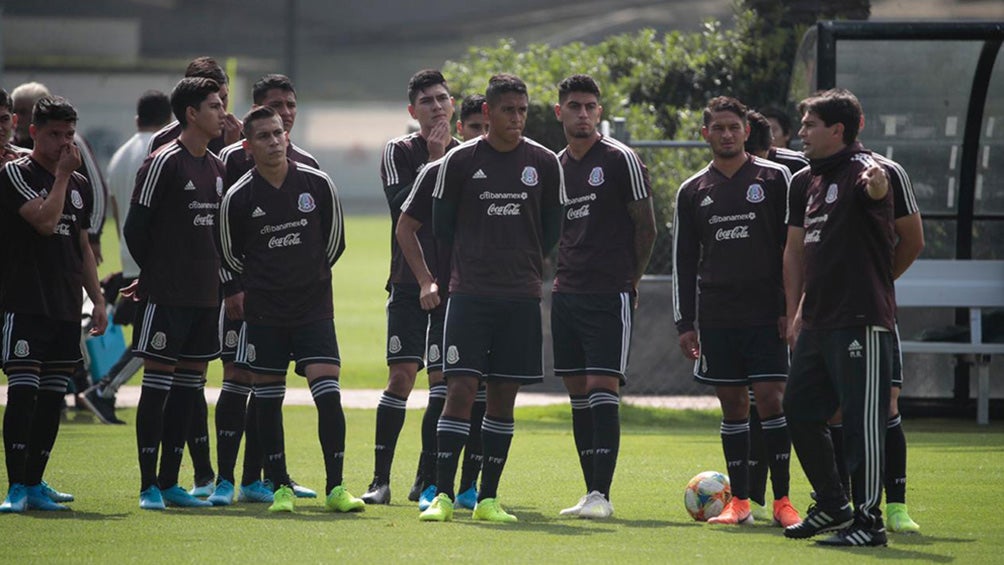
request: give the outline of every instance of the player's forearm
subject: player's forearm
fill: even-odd
[[[145,263],[151,242],[150,231],[150,225],[152,217],[152,211],[144,206],[135,204],[130,207],[124,227],[124,236],[130,253],[138,265],[142,269]]]
[[[634,225],[634,250],[636,269],[633,280],[636,287],[647,269],[654,246],[657,231],[651,197],[629,205],[628,210]]]
[[[105,303],[104,296],[101,289],[97,274],[97,264],[94,256],[86,233],[81,233],[80,240],[80,245],[83,258],[82,272],[83,276],[83,285],[88,296],[94,305],[104,307]]]
[[[804,249],[800,244],[791,242],[792,238],[789,234],[789,243],[785,248],[783,260],[783,274],[786,309],[786,315],[791,321],[795,317],[804,289]]]
[[[40,202],[32,205],[30,201],[24,205],[21,214],[38,233],[47,236],[53,234],[61,217],[70,176],[57,171],[56,177],[51,190],[46,196],[42,197]]]
[[[395,232],[395,236],[408,265],[420,285],[425,286],[434,279],[428,266],[417,234],[422,225],[419,221],[406,213],[401,213]]]
[[[895,231],[899,239],[894,251],[893,274],[894,281],[899,278],[919,256],[925,245],[922,221],[919,214],[914,214],[895,220]]]

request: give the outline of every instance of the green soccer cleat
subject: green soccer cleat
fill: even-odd
[[[273,493],[273,502],[268,509],[269,512],[294,512],[294,502],[296,497],[294,492],[290,486],[283,485]]]
[[[442,522],[451,521],[453,516],[453,502],[446,493],[439,493],[431,502],[429,506],[420,514],[419,521],[429,521]]]
[[[356,512],[364,510],[366,504],[362,499],[355,497],[346,490],[343,486],[340,485],[333,488],[326,498],[325,502],[325,506],[328,510],[336,512]]]
[[[488,498],[478,502],[471,517],[475,520],[503,523],[511,523],[519,521],[517,517],[504,511],[495,498]]]
[[[889,531],[897,533],[919,533],[921,527],[908,515],[906,503],[887,503],[886,507],[887,523],[887,527]]]

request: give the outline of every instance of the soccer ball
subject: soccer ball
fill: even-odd
[[[728,476],[714,471],[705,471],[693,477],[689,482],[685,490],[684,499],[686,510],[697,521],[703,521],[719,515],[732,496]]]

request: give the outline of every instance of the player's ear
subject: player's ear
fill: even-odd
[[[702,138],[706,141],[709,141],[709,131],[707,127],[708,126],[702,126],[700,131],[701,131]]]
[[[413,119],[417,119],[415,109],[413,104],[409,104],[407,108],[410,115]]]
[[[561,107],[560,103],[556,103],[554,106],[554,112],[556,119],[560,121],[561,117]]]

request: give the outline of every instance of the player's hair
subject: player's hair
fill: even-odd
[[[13,106],[12,99],[5,89],[0,88],[0,108],[5,108],[12,111]]]
[[[187,66],[185,74],[185,78],[198,77],[205,78],[213,80],[220,85],[229,85],[229,80],[223,68],[212,57],[204,56],[192,60]]]
[[[787,136],[791,135],[793,125],[791,116],[785,111],[772,105],[759,109],[759,113],[768,119],[774,118],[780,126],[783,133]]]
[[[828,127],[838,123],[842,124],[844,128],[842,139],[844,143],[848,145],[856,141],[863,112],[859,101],[855,95],[848,90],[840,88],[836,88],[815,93],[800,103],[798,108],[801,115],[810,112],[816,114]]]
[[[32,124],[39,128],[44,126],[51,121],[72,122],[77,122],[77,112],[67,99],[57,96],[43,96],[35,102],[32,113]]]
[[[585,74],[576,74],[566,78],[560,82],[558,86],[559,94],[559,104],[564,102],[570,93],[575,92],[594,94],[598,101],[601,96],[601,92],[599,87],[595,80],[590,76]]]
[[[409,81],[407,89],[408,98],[410,103],[414,104],[420,91],[435,85],[441,85],[448,90],[447,81],[440,71],[433,69],[423,69],[414,74]]]
[[[252,97],[254,104],[258,105],[262,104],[268,92],[274,89],[278,89],[295,94],[295,90],[291,81],[286,75],[278,74],[266,74],[257,80],[252,87]]]
[[[32,105],[37,101],[43,97],[52,95],[45,85],[37,82],[28,82],[20,85],[15,88],[10,95],[12,105],[17,103],[17,101],[22,100],[30,101]]]
[[[744,145],[745,151],[751,154],[758,154],[771,148],[773,138],[770,125],[766,117],[759,112],[751,110],[747,114],[747,121],[750,128],[750,133]]]
[[[171,93],[170,102],[174,116],[183,127],[187,127],[186,111],[189,106],[198,109],[210,94],[219,92],[221,86],[213,79],[198,77],[187,77],[180,80]]]
[[[508,93],[520,94],[528,97],[527,87],[521,79],[514,75],[506,73],[501,73],[492,76],[489,80],[488,86],[485,93],[487,103],[492,106],[498,103],[502,95]]]
[[[252,127],[255,121],[277,117],[278,113],[271,107],[267,106],[258,106],[251,109],[242,119],[242,132],[245,138],[251,139],[252,132]]]
[[[172,113],[172,109],[170,101],[167,95],[158,90],[148,90],[142,94],[137,103],[137,125],[141,128],[147,128],[161,126],[170,121]]]
[[[470,116],[475,114],[480,115],[482,112],[482,107],[486,100],[484,95],[480,94],[473,94],[464,98],[461,104],[460,113],[460,120],[462,123],[467,121]]]
[[[703,125],[708,126],[712,119],[714,113],[726,111],[734,113],[741,118],[745,125],[747,122],[747,115],[748,109],[741,101],[733,97],[719,96],[710,100],[703,112]]]

